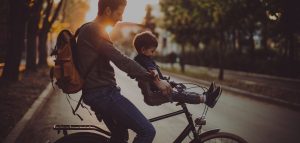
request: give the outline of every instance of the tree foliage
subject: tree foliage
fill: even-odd
[[[160,2],[161,10],[164,14],[162,27],[174,35],[174,39],[178,44],[183,45],[189,44],[198,49],[200,43],[204,44],[206,48],[216,48],[219,54],[215,59],[219,61],[218,65],[222,71],[224,59],[225,60],[230,52],[236,52],[245,54],[254,60],[258,59],[255,56],[256,48],[255,37],[259,37],[261,42],[261,48],[271,48],[272,45],[277,45],[281,55],[289,57],[290,61],[295,61],[299,56],[299,52],[296,47],[299,45],[299,28],[296,27],[300,25],[299,11],[295,2],[287,2],[283,0],[162,0]],[[221,79],[222,77],[221,72],[220,77]]]

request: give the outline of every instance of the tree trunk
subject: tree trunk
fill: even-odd
[[[267,45],[268,36],[267,38],[268,30],[268,25],[269,24],[265,23],[263,25],[262,34],[262,38],[261,36],[262,40],[261,43],[262,41],[261,45],[263,49],[268,49],[268,43]]]
[[[180,64],[181,72],[184,73],[185,71],[185,46],[186,45],[182,44],[182,51],[180,57]]]
[[[43,26],[41,30],[40,29],[39,40],[39,66],[43,66],[47,65],[48,52],[46,51],[48,50],[47,45],[48,32],[49,32],[52,26],[59,14],[61,7],[62,9],[62,5],[64,1],[65,0],[60,0],[57,7],[54,11],[54,13],[51,19],[49,20],[51,12],[52,6],[53,8],[54,1],[52,0],[48,0],[48,4],[46,9],[45,12],[45,17],[43,22]]]
[[[241,42],[240,44],[241,40],[241,30],[239,29],[238,28],[235,32],[235,40],[234,45],[235,43],[235,49],[237,49],[238,53],[241,54],[242,52]]]
[[[36,52],[37,48],[36,46],[37,40],[36,42],[37,38],[37,31],[33,28],[36,28],[32,25],[29,25],[32,23],[29,23],[28,28],[28,39],[27,48],[26,65],[26,70],[36,70],[36,58],[37,50]]]
[[[9,81],[16,81],[18,80],[19,72],[19,67],[21,59],[21,55],[22,51],[24,48],[25,29],[26,17],[27,9],[26,4],[26,0],[11,0],[10,3],[10,18],[9,16],[10,30],[11,34],[9,38],[10,43],[9,41],[11,47],[8,48],[5,60],[5,66],[3,72],[3,79]]]
[[[26,70],[36,70],[37,50],[37,42],[38,30],[38,26],[41,16],[42,5],[44,1],[42,0],[37,0],[39,1],[35,1],[34,5],[30,14],[31,14],[28,25],[28,38],[27,49],[26,66]]]
[[[295,58],[295,45],[294,47],[295,43],[294,35],[291,33],[289,33],[288,38],[290,42],[289,46],[288,49],[289,47],[288,53],[289,61],[293,62]]]
[[[290,39],[289,41],[288,36],[284,36],[285,38],[285,40],[283,50],[283,56],[284,60],[287,60],[288,58],[289,49],[290,43]]]
[[[224,45],[225,47],[224,40],[225,42],[224,32],[223,34],[222,29],[220,33],[219,50],[219,54],[218,52],[219,58],[219,72],[218,79],[222,81],[224,78],[224,62],[223,64],[224,57],[225,49]]]
[[[253,35],[254,31],[255,30],[251,30],[250,33],[250,39],[249,40],[250,44],[249,47],[250,45],[249,53],[251,57],[251,58],[255,58],[254,55],[255,47],[254,40],[253,36],[255,35]]]
[[[41,31],[39,38],[39,66],[46,66],[47,64],[47,59],[48,55],[47,48],[47,44],[48,32],[44,32],[46,31],[42,32]]]

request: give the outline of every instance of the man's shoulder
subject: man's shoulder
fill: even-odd
[[[113,44],[106,32],[101,28],[100,27],[98,23],[94,22],[90,22],[84,26],[80,32],[80,33],[78,34],[82,36],[78,36],[84,39],[97,39],[99,43],[100,42],[103,42],[111,44]]]
[[[96,24],[95,22],[89,22],[85,24],[83,24],[82,30],[79,32],[84,33],[90,33],[99,32],[97,31],[102,32],[99,30],[101,30]]]

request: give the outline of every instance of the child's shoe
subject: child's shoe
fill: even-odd
[[[202,93],[205,95],[211,94],[216,88],[216,86],[214,82],[212,82],[209,88],[206,92]]]
[[[217,102],[222,92],[222,90],[219,86],[212,92],[207,92],[206,96],[206,100],[205,104],[211,108],[213,108]]]

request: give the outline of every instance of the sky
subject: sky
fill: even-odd
[[[123,20],[124,22],[128,22],[141,23],[142,22],[145,15],[146,14],[145,7],[148,4],[158,4],[159,0],[127,0],[127,5],[124,12],[123,16]],[[87,14],[86,17],[86,21],[90,21],[94,19],[96,16],[97,12],[98,0],[89,0],[90,5],[90,9]]]

